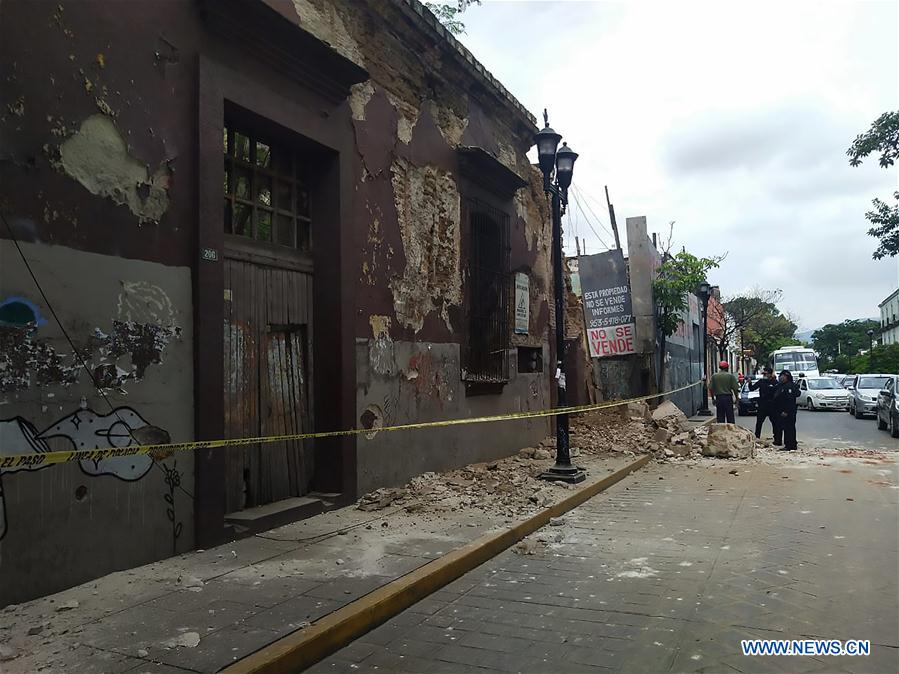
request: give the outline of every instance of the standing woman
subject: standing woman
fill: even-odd
[[[775,432],[775,444],[779,444],[779,440],[782,436],[785,451],[795,451],[797,447],[796,433],[797,399],[800,395],[800,390],[793,380],[792,374],[787,370],[783,370],[779,376],[779,385],[774,394],[774,403],[777,425]]]

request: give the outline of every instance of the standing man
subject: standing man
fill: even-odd
[[[774,410],[774,396],[778,383],[770,366],[766,366],[763,370],[763,377],[754,382],[749,381],[749,387],[750,391],[759,390],[759,398],[755,434],[757,438],[761,438],[761,432],[765,421],[770,419],[774,435],[776,440],[777,434],[777,417]]]
[[[783,451],[795,451],[797,448],[796,431],[797,399],[800,395],[800,390],[798,385],[794,383],[791,371],[783,370],[779,376],[779,383],[774,394],[774,405],[777,421],[774,440],[775,445],[779,445],[782,438],[784,446]]]
[[[709,392],[715,402],[717,423],[735,423],[734,404],[739,401],[739,386],[736,376],[729,372],[729,365],[727,361],[720,361],[719,366],[720,370],[711,377]]]

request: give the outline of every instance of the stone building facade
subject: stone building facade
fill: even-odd
[[[534,117],[414,0],[206,0],[170,2],[10,2],[0,4],[0,364],[0,453],[4,454],[365,428],[365,435],[73,463],[0,473],[0,606],[28,598],[350,501],[371,488],[402,483],[414,474],[506,455],[549,434],[547,419],[425,431],[377,432],[384,425],[544,408],[551,404],[551,275],[549,218],[539,175],[525,158],[536,130]],[[524,329],[512,327],[515,295],[528,306]]]

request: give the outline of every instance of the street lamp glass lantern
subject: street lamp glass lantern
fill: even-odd
[[[538,132],[535,136],[535,142],[537,146],[538,158],[539,167],[548,181],[556,161],[556,151],[562,136],[554,131],[547,123],[546,127]]]
[[[711,288],[709,283],[707,281],[703,281],[699,283],[698,290],[698,294],[700,298],[704,300],[710,296],[710,292]]]
[[[560,186],[563,190],[568,188],[572,181],[574,164],[578,156],[565,142],[558,151],[556,155],[556,163],[557,179]]]

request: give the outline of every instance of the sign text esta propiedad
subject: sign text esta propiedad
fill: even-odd
[[[580,257],[579,266],[585,319],[590,355],[594,357],[603,357],[635,353],[635,324],[632,312],[631,297],[624,258],[620,250]]]

